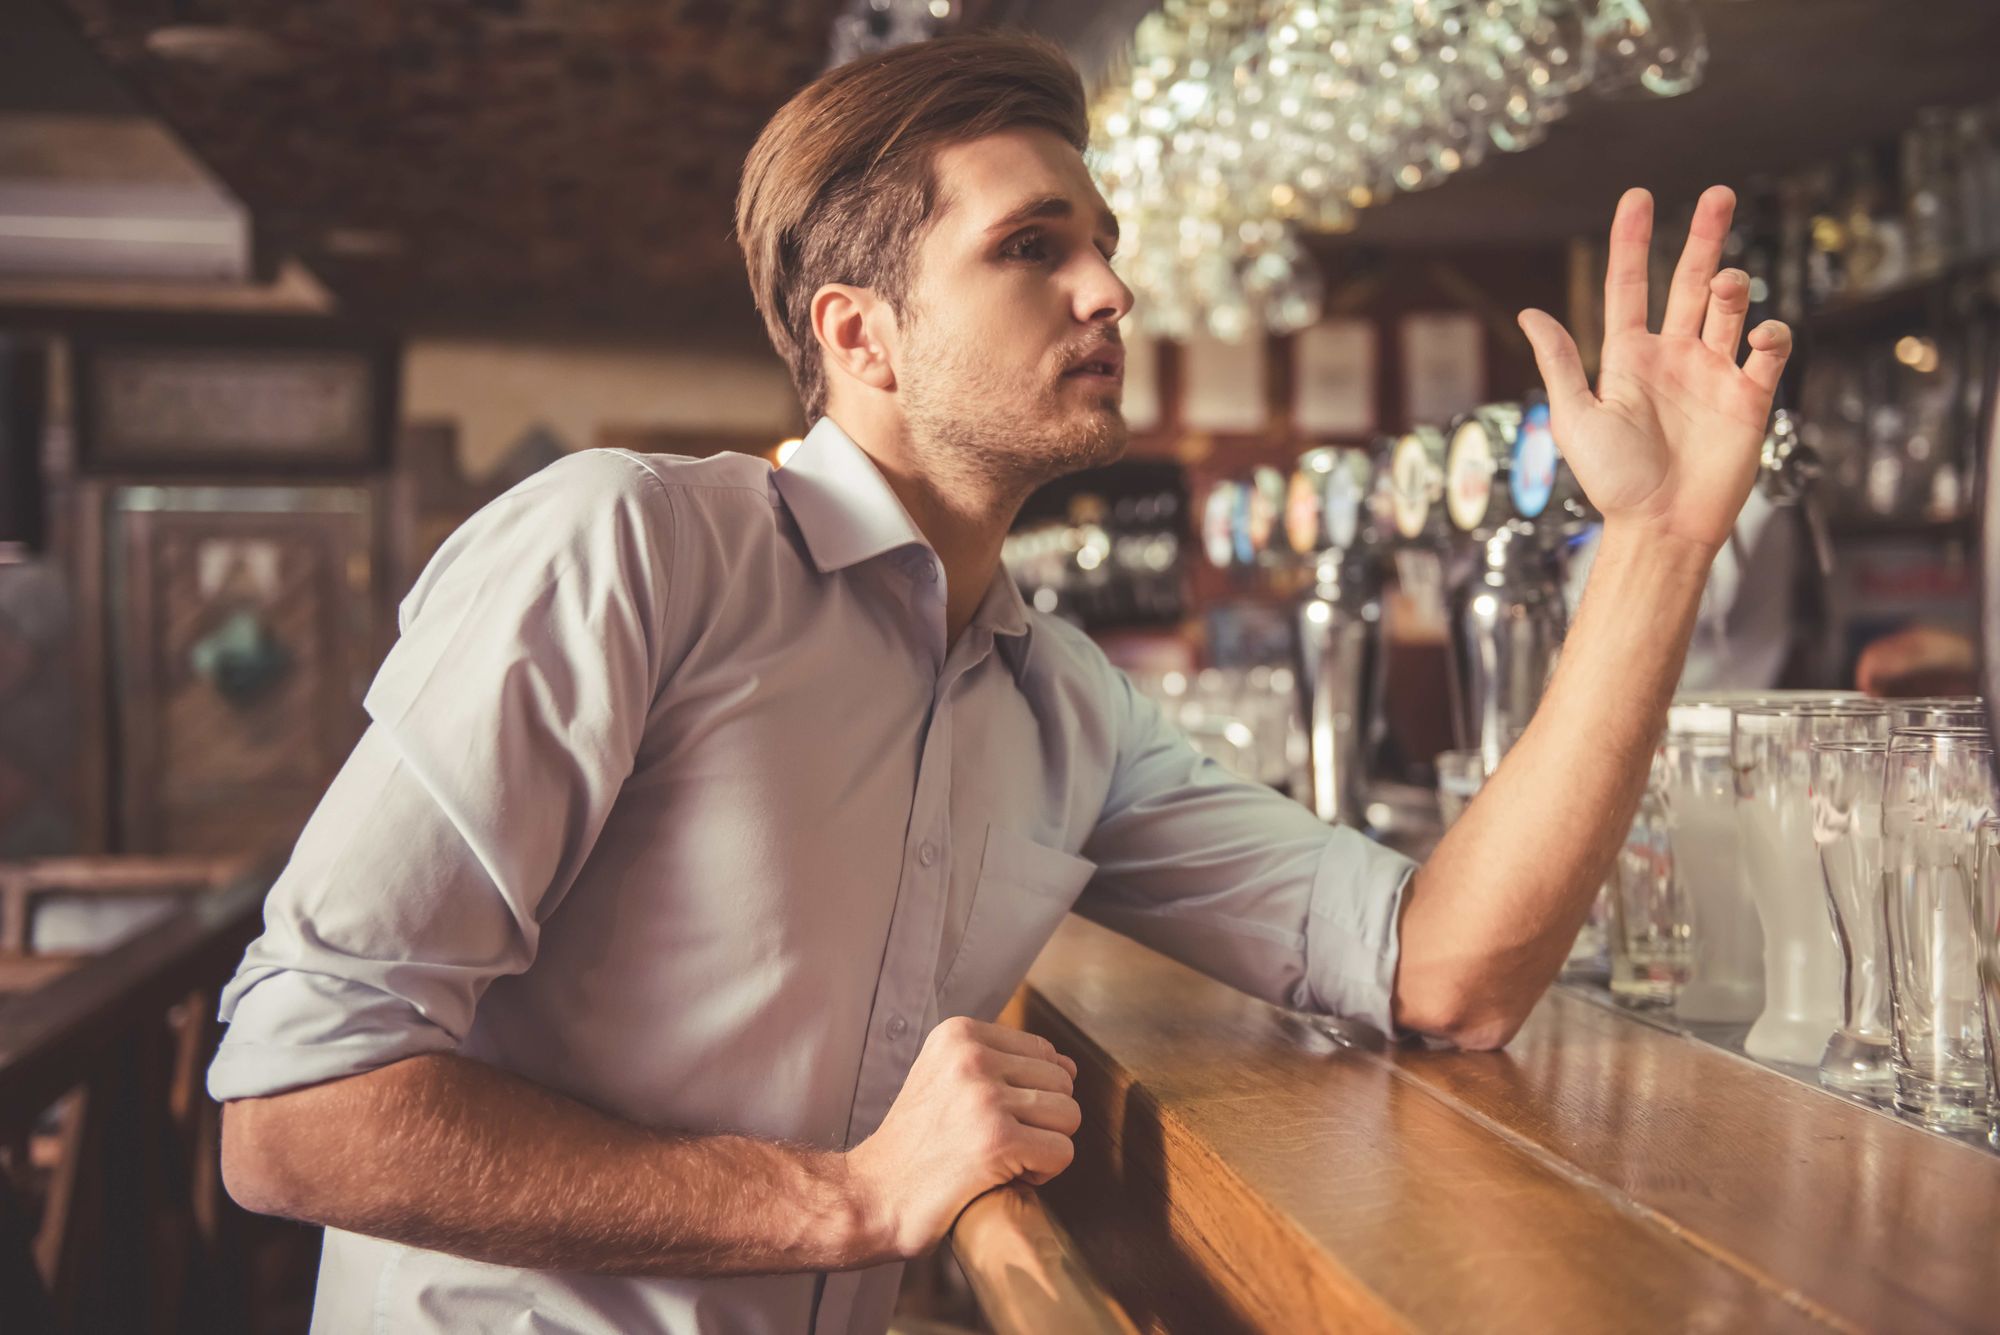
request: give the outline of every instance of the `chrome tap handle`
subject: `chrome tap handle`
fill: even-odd
[[[1830,580],[1834,574],[1835,562],[1830,527],[1823,507],[1816,494],[1807,497],[1802,504],[1803,513],[1814,551],[1815,560],[1822,580]]]
[[[1796,420],[1788,409],[1776,409],[1761,452],[1758,487],[1776,506],[1801,508],[1813,548],[1816,565],[1823,580],[1831,577],[1835,568],[1830,529],[1818,492],[1818,483],[1824,469],[1816,450],[1801,441]]]

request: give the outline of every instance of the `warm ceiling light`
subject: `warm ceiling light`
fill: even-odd
[[[240,74],[257,75],[281,73],[293,65],[289,48],[265,33],[240,25],[187,23],[166,25],[151,30],[144,39],[147,52],[156,58]]]
[[[344,259],[386,259],[401,256],[407,249],[405,240],[400,234],[384,229],[357,227],[332,227],[322,233],[321,241],[326,253]]]
[[[1894,351],[1898,361],[1921,373],[1927,374],[1935,371],[1939,363],[1939,353],[1935,341],[1929,337],[1906,335],[1897,341]]]

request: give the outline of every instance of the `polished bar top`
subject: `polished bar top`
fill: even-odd
[[[1497,1331],[2000,1331],[2000,1158],[1908,1126],[1717,1049],[1553,990],[1505,1052],[1481,1055],[1381,1044],[1249,998],[1093,924],[1072,917],[1038,961],[1006,1018],[1047,1036],[1080,1064],[1077,1164],[1043,1191],[1097,1273],[1143,1329],[1199,1332],[1353,1330]]]

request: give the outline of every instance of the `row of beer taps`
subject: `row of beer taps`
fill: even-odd
[[[1312,571],[1312,584],[1295,605],[1296,683],[1309,753],[1309,804],[1322,819],[1373,829],[1387,807],[1373,800],[1386,730],[1385,591],[1393,574],[1404,582],[1441,579],[1448,645],[1449,708],[1456,747],[1477,753],[1490,772],[1538,707],[1567,629],[1568,556],[1600,520],[1560,456],[1545,400],[1532,398],[1477,407],[1442,427],[1423,426],[1361,446],[1324,446],[1303,452],[1289,480],[1271,473],[1214,490],[1202,512],[1203,548],[1218,565],[1300,560]],[[1831,558],[1812,488],[1819,466],[1785,410],[1779,409],[1765,443],[1758,485],[1775,504],[1803,506],[1824,574]]]

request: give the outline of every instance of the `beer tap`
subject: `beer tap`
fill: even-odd
[[[1312,559],[1315,583],[1294,609],[1300,705],[1309,743],[1310,806],[1325,821],[1364,826],[1371,758],[1382,734],[1382,675],[1387,661],[1382,649],[1382,572],[1377,533],[1368,505],[1376,471],[1366,451],[1324,447],[1303,454],[1292,482],[1293,505],[1288,509],[1293,547]]]
[[[1775,409],[1770,427],[1761,449],[1757,487],[1776,507],[1800,509],[1812,544],[1816,566],[1822,580],[1830,580],[1834,572],[1834,558],[1828,522],[1817,493],[1817,483],[1823,471],[1817,452],[1802,441],[1795,416],[1786,408]],[[1744,553],[1733,529],[1729,540],[1740,562]]]
[[[1444,470],[1445,509],[1453,527],[1476,546],[1476,558],[1469,572],[1453,584],[1448,602],[1455,729],[1461,748],[1479,751],[1490,772],[1538,706],[1567,629],[1558,531],[1587,517],[1575,485],[1564,476],[1550,431],[1546,403],[1526,405],[1490,404],[1463,415],[1451,425]]]

